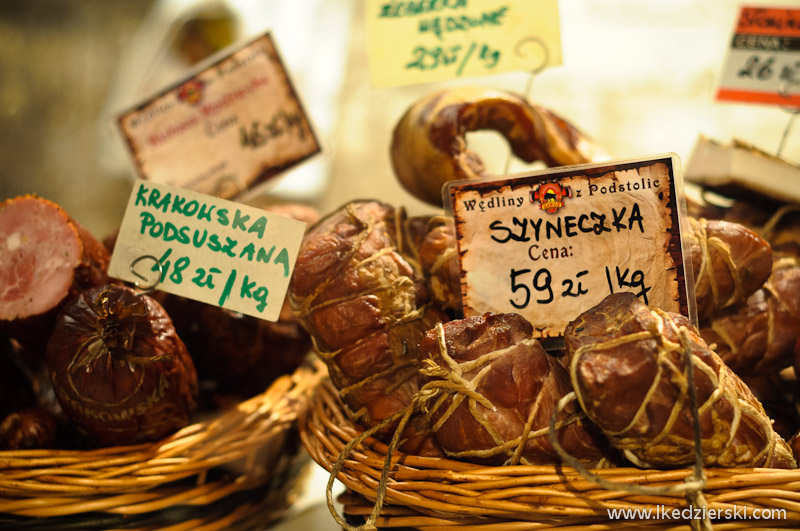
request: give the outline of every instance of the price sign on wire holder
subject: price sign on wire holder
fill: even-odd
[[[756,103],[800,108],[800,9],[741,6],[716,95],[717,100],[724,101]]]
[[[319,143],[270,34],[266,33],[243,45],[235,45],[221,52],[192,75],[167,88],[119,116],[118,124],[141,178],[170,186],[175,186],[225,198],[235,197],[320,152]]]
[[[151,279],[147,289],[156,289],[273,322],[278,320],[305,229],[305,223],[249,206],[196,192],[139,179],[132,190],[109,267],[109,276],[139,285],[140,280]]]
[[[562,60],[557,0],[441,0],[429,1],[366,0],[366,13],[368,53],[371,82],[374,87],[382,87],[440,81],[457,78],[488,75],[510,71],[538,71],[548,66],[560,65]]]

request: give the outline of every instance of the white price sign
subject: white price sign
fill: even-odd
[[[740,10],[716,96],[717,100],[767,104],[800,107],[800,9],[752,7],[742,6]]]

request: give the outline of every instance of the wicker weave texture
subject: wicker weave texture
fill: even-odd
[[[305,366],[275,380],[265,392],[243,402],[236,407],[187,427],[160,442],[124,447],[113,447],[87,451],[33,450],[0,452],[0,514],[44,518],[54,518],[72,515],[106,513],[117,515],[141,515],[177,506],[206,506],[235,493],[257,489],[296,466],[299,452],[286,452],[296,434],[296,420],[307,408],[311,393],[325,373],[324,367],[318,363],[312,366]],[[229,529],[233,521],[226,516],[220,519],[219,529]],[[173,528],[198,528],[196,521],[193,527],[187,523]],[[250,505],[258,507],[264,504],[254,502]]]
[[[434,531],[456,529],[514,531],[546,529],[690,529],[688,521],[672,518],[611,520],[608,509],[648,509],[652,512],[686,508],[686,500],[680,495],[648,496],[604,489],[584,479],[573,468],[556,466],[524,466],[488,467],[445,459],[398,454],[394,454],[385,505],[377,522],[378,527],[410,527]],[[733,516],[727,521],[714,520],[714,530],[763,528],[800,529],[800,470],[756,469],[706,469],[707,483],[703,491],[707,510]],[[347,443],[362,432],[348,418],[333,386],[326,380],[316,391],[307,414],[300,421],[301,438],[313,460],[330,471]],[[347,515],[364,516],[371,512],[388,447],[374,438],[367,438],[346,461],[338,478],[349,490],[340,499]],[[681,483],[691,474],[690,470],[642,470],[634,468],[613,468],[592,471],[614,481],[638,485],[669,486]],[[755,518],[773,509],[782,510],[769,520]]]

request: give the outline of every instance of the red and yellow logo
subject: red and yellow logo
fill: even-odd
[[[191,105],[196,105],[202,100],[205,83],[200,80],[191,80],[182,85],[178,93],[178,99]]]
[[[541,209],[548,213],[556,213],[564,204],[565,199],[571,197],[571,192],[569,187],[563,187],[558,183],[546,183],[539,186],[530,192],[530,203],[538,201]]]

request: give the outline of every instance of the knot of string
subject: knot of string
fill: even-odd
[[[466,401],[466,410],[491,438],[494,444],[493,448],[446,452],[449,457],[460,459],[484,459],[502,455],[507,457],[505,465],[530,464],[523,456],[523,452],[528,442],[536,438],[547,436],[548,428],[544,427],[538,430],[533,430],[533,424],[542,406],[544,393],[538,393],[530,409],[524,426],[519,436],[506,440],[486,417],[485,410],[496,411],[495,405],[477,390],[490,372],[492,362],[504,356],[515,349],[536,344],[536,339],[526,339],[507,347],[495,350],[467,361],[458,362],[449,353],[446,345],[444,327],[439,323],[435,328],[439,355],[445,366],[440,366],[432,358],[425,359],[420,369],[420,373],[428,377],[430,381],[424,385],[423,390],[434,391],[425,403],[431,402],[433,397],[439,397],[425,411],[429,418],[433,415],[449,400],[449,405],[432,426],[433,432],[438,432],[459,407]],[[584,414],[580,412],[565,417],[557,423],[557,429],[561,429],[584,418]],[[471,375],[468,379],[465,374]]]

